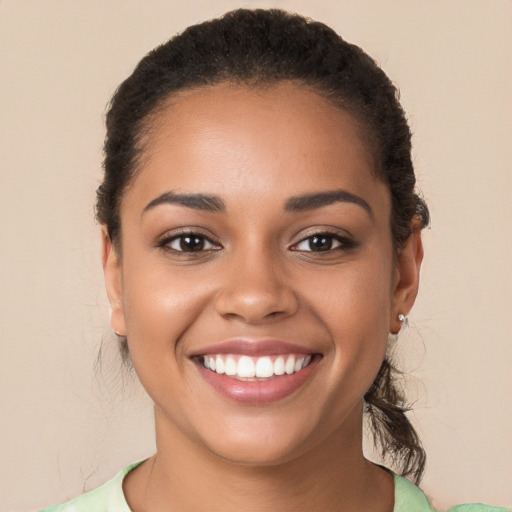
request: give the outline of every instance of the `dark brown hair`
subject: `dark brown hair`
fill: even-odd
[[[120,85],[111,102],[107,117],[107,134],[105,144],[104,179],[97,192],[96,218],[107,227],[110,238],[117,246],[121,235],[119,208],[123,193],[137,171],[138,158],[144,149],[144,137],[151,125],[151,119],[169,97],[181,91],[225,82],[238,83],[250,86],[271,86],[282,81],[290,81],[326,97],[337,107],[350,113],[363,129],[365,140],[374,158],[376,176],[388,185],[392,198],[391,232],[395,248],[400,248],[410,235],[413,219],[423,228],[429,223],[428,208],[415,191],[415,176],[411,158],[411,133],[395,87],[376,63],[358,47],[345,41],[326,25],[280,10],[254,10],[240,9],[227,13],[222,17],[190,27],[144,57],[131,75]],[[408,407],[393,378],[394,368],[386,357],[375,380],[364,398],[375,441],[382,453],[402,475],[411,475],[416,482],[420,480],[425,464],[425,454],[417,434],[406,416]]]

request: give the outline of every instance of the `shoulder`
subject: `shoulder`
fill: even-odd
[[[126,502],[122,487],[123,481],[126,474],[140,464],[140,461],[127,467],[122,470],[112,479],[103,485],[72,500],[66,503],[49,507],[40,511],[41,512],[131,512]]]
[[[415,485],[403,477],[394,474],[395,488],[395,504],[393,512],[408,512],[412,511],[419,512],[436,512],[423,492]]]
[[[454,506],[449,508],[447,512],[512,512],[512,508],[508,508],[498,507],[477,503],[471,504],[465,504]]]
[[[410,482],[406,479],[395,474],[394,476],[395,482],[395,503],[394,512],[440,512],[432,506],[425,494],[415,485]],[[512,508],[504,508],[474,503],[476,504],[464,504],[451,507],[445,512],[512,512]]]

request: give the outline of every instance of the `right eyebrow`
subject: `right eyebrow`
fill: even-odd
[[[373,217],[373,212],[368,202],[361,197],[341,188],[340,190],[331,190],[296,196],[289,199],[285,205],[285,211],[297,212],[311,210],[330,205],[337,202],[356,204],[364,209],[372,219]]]
[[[179,194],[172,191],[168,191],[155,198],[147,204],[143,210],[142,215],[159,205],[164,204],[178,204],[190,208],[202,211],[212,212],[216,213],[221,212],[225,212],[226,208],[224,202],[218,196],[206,194]]]

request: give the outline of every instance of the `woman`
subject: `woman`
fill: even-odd
[[[189,29],[147,55],[116,93],[108,113],[104,180],[98,191],[97,216],[102,226],[105,281],[111,308],[111,325],[155,406],[157,453],[149,459],[126,469],[104,486],[54,510],[134,511],[231,510],[338,510],[413,511],[433,510],[424,494],[404,477],[420,482],[426,456],[417,435],[406,416],[406,404],[393,382],[393,366],[386,356],[390,336],[399,333],[415,300],[422,257],[421,229],[428,224],[428,208],[415,192],[415,178],[410,155],[410,133],[393,84],[360,48],[348,44],[327,27],[281,11],[239,10]],[[400,476],[365,459],[362,450],[362,414],[367,413],[377,443]],[[469,505],[462,510],[485,510],[493,508]]]

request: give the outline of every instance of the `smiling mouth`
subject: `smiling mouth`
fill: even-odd
[[[205,368],[213,373],[220,375],[224,375],[235,380],[254,382],[270,380],[280,376],[296,374],[308,366],[315,356],[311,354],[297,354],[267,355],[259,357],[251,357],[246,355],[226,354],[207,354],[197,358],[198,362]]]
[[[226,399],[243,405],[260,406],[281,400],[298,391],[315,375],[315,369],[323,358],[323,354],[310,351],[300,346],[276,340],[251,341],[241,340],[229,340],[190,355],[199,371],[199,375],[217,392]]]

